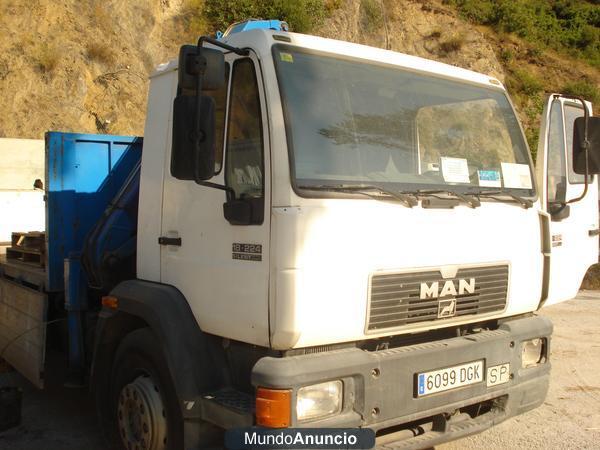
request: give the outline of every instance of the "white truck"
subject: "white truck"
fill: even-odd
[[[505,88],[494,78],[441,63],[361,45],[287,32],[278,21],[251,21],[234,26],[218,40],[202,36],[197,46],[182,46],[179,60],[160,66],[151,78],[141,163],[135,273],[110,284],[73,286],[73,269],[65,280],[67,305],[73,305],[76,292],[86,292],[86,314],[98,317],[81,325],[93,333],[90,345],[91,383],[105,430],[117,448],[186,449],[222,446],[223,430],[235,427],[361,427],[375,430],[378,448],[423,448],[472,434],[540,405],[546,396],[550,374],[551,321],[535,314],[540,308],[575,297],[587,268],[598,261],[598,142],[600,126],[588,102],[551,94],[544,111],[535,169],[522,130]],[[83,264],[88,280],[93,278],[93,264]]]

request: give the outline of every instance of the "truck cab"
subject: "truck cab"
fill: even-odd
[[[140,221],[148,225],[139,235],[138,277],[176,286],[188,299],[202,330],[229,338],[281,350],[356,341],[437,328],[478,319],[512,316],[536,310],[541,300],[543,272],[540,229],[539,195],[527,145],[510,101],[499,82],[484,75],[409,56],[318,38],[268,30],[251,30],[224,38],[229,45],[249,49],[248,55],[225,55],[227,83],[209,94],[216,102],[216,164],[210,182],[228,187],[229,193],[172,174],[173,156],[164,145],[172,141],[168,113],[156,103],[168,104],[177,93],[177,70],[173,64],[164,67],[152,79],[141,184]],[[438,318],[438,297],[459,293],[453,313]],[[244,221],[228,220],[226,212],[243,204],[252,209]],[[159,236],[180,238],[181,245],[156,245]],[[420,284],[430,303],[424,307]],[[460,280],[471,288],[465,292]]]

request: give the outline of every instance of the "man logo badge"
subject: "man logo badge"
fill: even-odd
[[[456,314],[456,300],[455,296],[460,296],[468,294],[474,294],[475,290],[475,278],[468,279],[448,280],[444,281],[442,286],[438,280],[430,284],[423,282],[420,286],[420,300],[439,298],[437,318],[445,318],[454,317]]]
[[[420,299],[423,300],[429,298],[436,298],[448,296],[452,296],[470,294],[474,294],[475,290],[475,278],[471,278],[467,279],[459,279],[455,281],[451,280],[446,280],[442,286],[440,286],[440,282],[436,281],[429,284],[425,282],[421,283],[420,288]]]
[[[438,305],[438,312],[437,314],[438,318],[445,318],[454,317],[456,313],[456,298],[449,298],[447,299],[440,299]]]

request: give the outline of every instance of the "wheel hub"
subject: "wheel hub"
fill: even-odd
[[[117,417],[120,435],[126,450],[165,450],[167,440],[167,426],[164,408],[158,387],[149,376],[142,375],[123,387],[120,392],[118,400]]]

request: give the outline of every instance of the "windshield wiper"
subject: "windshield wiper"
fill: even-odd
[[[510,197],[514,201],[518,203],[526,209],[527,209],[533,206],[533,202],[528,199],[515,194],[509,191],[503,190],[488,190],[490,191],[470,192],[468,194],[480,197],[485,197],[495,199],[500,201],[503,200],[495,196],[500,195],[504,195]]]
[[[357,185],[340,184],[336,185],[300,185],[299,188],[308,190],[329,191],[335,192],[356,193],[368,196],[368,197],[376,199],[381,199],[381,196],[374,195],[368,192],[370,191],[377,191],[402,202],[407,207],[411,208],[417,205],[418,203],[417,197],[409,193],[395,192],[379,186],[371,185]]]
[[[472,208],[476,208],[480,206],[480,202],[478,198],[469,194],[465,194],[450,190],[442,189],[417,189],[419,190],[404,193],[411,194],[418,196],[432,196],[438,199],[445,200],[445,197],[440,197],[435,194],[446,194],[451,195],[463,201]]]

